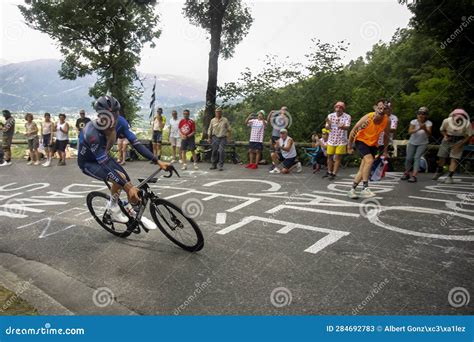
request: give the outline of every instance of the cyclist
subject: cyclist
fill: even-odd
[[[78,164],[82,171],[87,175],[97,179],[112,182],[111,191],[111,199],[107,205],[107,209],[111,216],[112,221],[123,223],[128,223],[128,217],[123,214],[118,204],[121,188],[125,191],[127,195],[129,203],[133,205],[137,204],[140,200],[137,188],[130,183],[130,178],[122,166],[118,164],[115,160],[109,157],[108,153],[110,149],[115,143],[117,136],[123,136],[127,138],[133,148],[144,157],[152,161],[162,169],[167,170],[169,164],[161,162],[144,146],[140,143],[134,133],[130,131],[129,126],[124,117],[119,115],[120,104],[113,96],[101,96],[95,103],[94,107],[98,114],[97,119],[86,124],[79,136],[78,160]],[[147,218],[142,216],[141,221],[145,228],[150,229],[157,229],[156,223]]]

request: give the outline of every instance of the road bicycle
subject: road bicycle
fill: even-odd
[[[148,205],[152,219],[164,235],[174,243],[185,250],[192,252],[196,252],[202,249],[204,245],[204,240],[202,232],[194,220],[186,215],[180,207],[166,200],[161,198],[152,191],[149,184],[158,182],[158,178],[154,177],[162,170],[158,169],[145,179],[141,178],[137,180],[141,183],[137,186],[141,200],[138,205],[132,206],[119,199],[118,203],[122,211],[130,220],[125,224],[113,222],[107,209],[107,204],[109,203],[111,195],[98,191],[94,191],[88,194],[86,200],[89,211],[97,223],[106,230],[116,236],[124,238],[129,236],[133,233],[138,234],[144,231],[148,233],[149,231],[141,222],[141,218]],[[169,164],[165,178],[170,178],[174,173],[180,177],[175,168]],[[110,189],[109,183],[105,181],[106,186]]]

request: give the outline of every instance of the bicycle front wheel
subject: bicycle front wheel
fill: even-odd
[[[155,199],[150,204],[150,209],[151,215],[158,227],[168,239],[180,247],[191,252],[196,252],[202,249],[204,245],[204,239],[201,231],[193,219],[186,216],[179,207],[172,203],[163,199]]]
[[[93,191],[87,195],[87,199],[86,200],[88,208],[91,214],[99,225],[112,234],[123,238],[127,237],[132,233],[128,229],[127,224],[118,223],[111,220],[110,214],[106,210],[110,197],[111,196],[101,192]],[[119,204],[123,212],[124,210],[120,202]]]

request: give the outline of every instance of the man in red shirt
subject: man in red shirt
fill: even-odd
[[[182,157],[181,158],[183,162],[182,170],[187,170],[187,163],[186,152],[191,150],[194,163],[194,170],[198,169],[197,163],[197,159],[195,151],[196,147],[195,140],[195,135],[196,131],[195,122],[189,118],[191,112],[187,109],[183,111],[183,119],[179,123],[178,127],[181,138],[181,147],[180,152]]]

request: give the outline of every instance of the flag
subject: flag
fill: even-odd
[[[154,84],[153,86],[150,105],[150,111],[149,118],[150,120],[153,116],[155,105],[155,97],[156,79],[156,75],[155,77]]]

